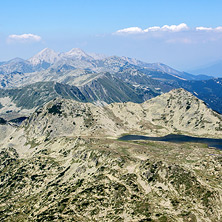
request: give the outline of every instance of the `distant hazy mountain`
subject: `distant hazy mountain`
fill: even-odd
[[[34,56],[27,60],[34,66],[45,63],[52,64],[56,62],[58,59],[59,61],[59,53],[56,52],[51,49],[47,48],[44,49],[40,52]]]
[[[11,60],[10,60],[1,64],[0,65],[0,74],[7,74],[15,72],[27,73],[35,71],[32,65],[29,61],[21,59],[22,58],[16,58]]]
[[[210,108],[220,113],[222,113],[222,78],[219,78],[215,79],[206,80],[198,81],[183,81],[179,82],[179,86],[191,92],[195,95],[200,99],[204,101]]]
[[[27,106],[31,106],[36,107],[39,102],[46,102],[49,98],[53,98],[59,96],[66,98],[56,91],[54,87],[40,83],[38,91],[33,84],[38,82],[57,82],[56,86],[60,85],[61,92],[67,92],[68,98],[78,100],[69,90],[73,91],[72,87],[79,91],[85,99],[79,99],[82,101],[105,103],[130,101],[140,103],[146,100],[176,88],[182,87],[193,93],[197,93],[199,98],[204,100],[211,108],[221,113],[222,109],[221,97],[215,89],[222,91],[222,85],[214,81],[210,81],[210,76],[201,75],[197,76],[176,70],[162,63],[146,63],[136,59],[125,57],[111,56],[107,57],[99,54],[89,54],[78,48],[74,48],[67,52],[61,53],[56,52],[47,48],[27,60],[17,58],[0,64],[0,88],[10,89],[21,87],[10,91],[9,95],[4,92],[1,98],[9,96],[14,103],[16,97],[23,98],[21,102],[23,108],[28,108],[22,103],[27,103]],[[48,98],[44,98],[45,86],[46,86]],[[35,91],[35,97],[32,96]],[[26,97],[28,94],[30,98]]]
[[[216,79],[197,81],[193,80],[189,81],[182,81],[184,80],[176,81],[172,80],[166,81],[157,80],[143,73],[130,70],[126,70],[114,75],[107,73],[90,73],[78,74],[76,71],[68,72],[67,73],[66,77],[61,76],[60,83],[56,83],[48,73],[44,73],[46,78],[47,79],[39,79],[44,82],[37,82],[38,75],[36,81],[32,80],[31,82],[36,82],[35,84],[30,84],[22,87],[22,83],[20,88],[4,89],[0,89],[0,113],[12,110],[14,106],[19,108],[19,110],[24,109],[31,109],[39,106],[50,100],[58,97],[71,99],[79,101],[83,101],[100,103],[125,102],[130,101],[139,103],[176,88],[184,88],[204,101],[209,107],[222,114],[222,79]],[[19,74],[15,74],[13,77],[21,75],[24,80],[26,77]],[[1,99],[4,102],[1,104]],[[10,101],[6,102],[5,99]]]
[[[74,48],[70,50],[70,51],[63,53],[60,54],[60,58],[72,59],[81,60],[93,60],[93,57],[90,56],[82,50],[78,48]]]
[[[222,60],[220,61],[219,61],[207,66],[204,66],[200,68],[193,70],[191,70],[191,73],[197,74],[201,74],[210,75],[216,77],[222,77]]]

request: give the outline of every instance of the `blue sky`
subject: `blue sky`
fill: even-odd
[[[185,70],[222,59],[222,23],[222,1],[216,0],[209,1],[205,0],[167,1],[155,0],[111,0],[113,1],[105,0],[39,0],[8,0],[0,2],[1,13],[0,14],[0,61],[11,59],[15,57],[29,58],[36,53],[46,47],[52,48],[56,51],[67,51],[72,48],[79,47],[86,51],[102,53],[109,55],[120,55],[134,57],[149,62],[162,62],[182,70]]]

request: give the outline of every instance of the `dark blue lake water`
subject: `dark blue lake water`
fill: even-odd
[[[187,142],[200,143],[206,144],[210,147],[219,148],[217,149],[222,149],[222,139],[207,138],[195,137],[180,135],[170,134],[162,137],[151,137],[136,135],[127,135],[119,138],[119,140],[142,140],[159,141],[163,141],[175,143],[183,143]]]

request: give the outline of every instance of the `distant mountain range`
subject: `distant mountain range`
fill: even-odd
[[[192,70],[191,72],[197,74],[201,74],[210,75],[216,77],[222,77],[222,60],[220,61],[218,61],[212,64],[205,66],[202,67],[197,69]]]
[[[58,53],[50,49],[45,49],[40,52],[31,58],[27,60],[16,58],[7,62],[0,63],[0,103],[0,115],[8,114],[14,117],[20,116],[31,113],[36,108],[57,97],[85,102],[91,102],[97,104],[103,104],[117,102],[132,102],[141,103],[160,94],[168,92],[173,89],[180,88],[184,88],[204,101],[210,107],[216,111],[222,113],[222,79],[214,79],[210,76],[202,75],[193,75],[185,72],[181,72],[161,63],[146,63],[139,60],[126,57],[111,56],[107,57],[103,55],[83,52],[83,50],[74,48],[68,52],[62,53]]]
[[[78,48],[74,48],[68,52],[62,53],[58,53],[50,49],[46,48],[40,52],[29,59],[25,60],[18,58],[5,62],[0,63],[0,75],[11,74],[15,72],[25,73],[29,73],[46,70],[63,71],[79,69],[87,70],[93,72],[108,72],[112,73],[120,71],[127,68],[143,69],[146,71],[160,71],[179,79],[185,79],[189,80],[200,79],[209,79],[209,76],[198,76],[178,71],[164,64],[160,63],[146,63],[139,60],[126,57],[121,57],[115,56],[105,57],[104,55],[96,54],[88,54],[82,50]]]

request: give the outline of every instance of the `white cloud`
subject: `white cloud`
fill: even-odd
[[[218,27],[217,27],[213,30],[218,31],[222,32],[220,31],[222,31],[222,27],[220,26]]]
[[[168,31],[177,32],[182,31],[189,30],[189,27],[184,23],[182,23],[178,25],[165,25],[161,27],[157,26],[150,27],[144,30],[144,32],[157,31]]]
[[[199,31],[217,31],[222,32],[222,27],[220,26],[215,28],[209,27],[204,27],[200,26],[202,27],[196,27],[196,30]]]
[[[122,33],[131,34],[142,33],[145,31],[138,27],[129,27],[131,28],[127,28],[119,30],[115,33],[117,33],[121,34]]]
[[[199,31],[218,32],[222,32],[222,26],[219,26],[215,28],[211,27],[203,27],[203,26],[192,28],[192,29],[188,27],[188,25],[184,23],[182,23],[178,25],[165,25],[161,27],[159,26],[152,26],[145,29],[143,29],[139,27],[131,27],[119,30],[114,33],[115,34],[140,34],[151,33],[172,32],[170,33],[176,32],[189,31],[187,30],[194,31]]]
[[[149,28],[145,29],[144,30],[138,27],[133,27],[122,29],[117,31],[116,34],[138,34],[152,32],[164,31],[169,32],[177,32],[189,30],[189,27],[184,23],[182,23],[178,25],[165,25],[161,27],[159,26],[147,27]]]
[[[160,29],[163,31],[169,31],[176,32],[189,30],[189,27],[184,23],[182,23],[178,25],[170,25],[172,26],[165,25]]]
[[[18,35],[12,34],[14,35],[9,35],[8,40],[11,41],[19,41],[21,42],[34,41],[36,42],[41,41],[42,38],[40,36],[33,34],[26,34]]]
[[[146,29],[144,29],[144,32],[149,32],[152,31],[150,32],[160,31],[161,29],[161,27],[157,26],[152,26],[154,27],[149,27]]]
[[[209,31],[214,30],[212,28],[208,27],[196,27],[196,30],[199,31]]]

